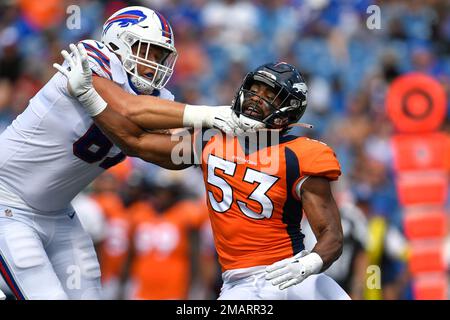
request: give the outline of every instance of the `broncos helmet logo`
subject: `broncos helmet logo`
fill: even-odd
[[[308,91],[307,85],[304,83],[296,83],[292,85],[292,87],[296,92],[300,92],[304,95],[306,95]]]
[[[145,20],[147,17],[142,11],[138,10],[129,10],[107,20],[104,26],[103,34],[104,33],[106,33],[111,26],[115,23],[118,23],[121,28],[127,27],[130,25],[134,25],[139,23]]]

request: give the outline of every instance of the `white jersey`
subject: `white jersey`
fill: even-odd
[[[77,100],[71,97],[67,90],[67,79],[58,72],[30,101],[28,106],[0,136],[0,204],[13,207],[25,206],[37,213],[47,214],[56,211],[71,210],[70,201],[84,188],[106,169],[122,161],[126,156],[104,136]],[[135,93],[118,57],[103,44],[93,40],[84,40],[83,43],[88,52],[91,68],[96,75],[112,80],[129,93]],[[164,89],[155,93],[161,98],[173,100],[173,96],[168,90]]]

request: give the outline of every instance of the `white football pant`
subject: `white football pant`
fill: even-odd
[[[265,266],[258,266],[256,267],[231,270],[222,273],[223,285],[218,300],[350,300],[349,295],[331,278],[323,273],[316,275],[312,275],[307,278],[301,283],[283,290],[279,290],[278,286],[272,286],[271,281],[265,280]]]
[[[99,299],[101,287],[100,280],[100,269],[95,250],[91,239],[82,227],[74,211],[71,215],[64,214],[47,216],[32,214],[11,208],[0,207],[0,273],[8,286],[17,299]]]

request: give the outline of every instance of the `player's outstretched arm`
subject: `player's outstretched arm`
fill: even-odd
[[[183,119],[185,104],[173,101],[161,99],[153,96],[139,96],[128,93],[118,85],[112,81],[98,76],[93,76],[93,86],[107,104],[107,108],[111,107],[117,112],[126,117],[131,121],[144,129],[158,129],[179,128],[184,127]]]
[[[192,160],[191,136],[186,137],[179,142],[179,137],[172,138],[172,134],[156,133],[148,132],[143,130],[138,126],[111,108],[108,108],[93,118],[94,121],[107,136],[127,155],[140,158],[144,160],[155,164],[167,169],[177,170],[187,168],[193,163]],[[187,157],[188,161],[183,162],[179,159],[186,159]],[[177,154],[172,152],[176,146]]]
[[[241,130],[236,121],[234,114],[229,106],[218,106],[214,107],[208,106],[189,105],[182,103],[158,98],[153,96],[135,95],[128,93],[112,81],[101,77],[93,76],[93,85],[96,91],[105,101],[109,107],[111,107],[144,129],[160,129],[190,127],[216,127],[228,133],[236,133]]]
[[[279,285],[279,289],[284,289],[302,282],[310,275],[319,273],[324,271],[341,255],[343,246],[343,235],[339,211],[331,192],[330,183],[328,179],[321,177],[314,177],[312,176],[307,178],[302,185],[301,192],[302,205],[312,229],[317,239],[317,242],[311,253],[305,250],[291,258],[285,259],[277,262],[271,265],[266,268],[266,279],[272,281],[272,285]]]
[[[77,45],[71,44],[72,57],[67,51],[63,50],[62,54],[69,65],[68,70],[57,64],[53,66],[67,77],[69,90],[72,95],[77,98],[91,116],[95,116],[102,112],[111,104],[118,110],[144,129],[162,129],[186,127],[214,127],[231,134],[242,133],[239,122],[229,106],[221,107],[193,106],[161,99],[149,96],[135,96],[127,93],[111,83],[96,80],[96,86],[106,96],[107,102],[99,95],[92,83],[92,72],[89,67],[87,52],[82,44]]]

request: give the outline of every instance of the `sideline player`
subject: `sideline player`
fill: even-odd
[[[255,128],[256,144],[249,143],[251,135],[228,136],[216,130],[202,133],[197,132],[193,146],[185,142],[179,150],[180,143],[166,135],[145,132],[139,127],[146,127],[145,109],[130,115],[128,119],[107,106],[114,104],[109,95],[126,95],[121,89],[110,88],[101,92],[108,102],[98,99],[96,103],[101,112],[94,117],[94,122],[125,151],[167,168],[180,169],[189,166],[193,162],[185,161],[179,164],[177,154],[186,160],[186,154],[196,156],[203,171],[211,222],[224,280],[219,299],[350,299],[338,283],[322,273],[341,255],[343,238],[339,212],[330,189],[330,180],[336,180],[341,173],[339,164],[331,148],[318,141],[286,134],[289,126],[301,118],[306,108],[307,87],[298,71],[287,63],[272,63],[261,66],[246,76],[233,103],[233,109],[245,127]],[[80,52],[73,52],[78,59],[69,59],[72,70],[59,69],[68,77],[69,85],[76,93],[90,88],[90,70],[86,66],[84,49],[80,47]],[[317,240],[312,252],[304,251],[303,238],[300,228],[302,209],[306,214]],[[263,145],[265,136],[279,135],[279,140]]]
[[[144,197],[131,205],[127,210],[131,223],[129,259],[130,263],[129,285],[128,298],[132,299],[149,300],[188,299],[190,284],[192,284],[191,261],[190,256],[194,244],[191,237],[191,233],[197,231],[204,221],[208,219],[207,207],[196,200],[186,197],[187,191],[177,176],[173,175],[173,171],[164,171],[163,173],[159,172],[153,180],[142,184],[141,186]]]
[[[99,297],[100,283],[100,271],[95,251],[90,238],[82,228],[70,201],[95,178],[105,170],[122,161],[126,156],[104,136],[78,101],[68,93],[66,77],[58,73],[31,99],[27,108],[0,136],[1,151],[0,156],[0,272],[17,299],[95,299]],[[188,106],[170,101],[174,96],[164,88],[172,73],[177,54],[174,45],[172,30],[166,19],[158,12],[142,7],[128,7],[113,14],[104,24],[101,42],[90,40],[81,41],[79,45],[86,49],[88,57],[88,67],[97,76],[93,77],[117,84],[132,97],[143,94],[148,95],[143,100],[150,115],[147,120],[154,124],[146,127],[152,129],[175,128],[191,126],[196,122],[229,130],[232,112],[229,107],[212,108]],[[91,92],[87,92],[80,100],[92,98]]]

